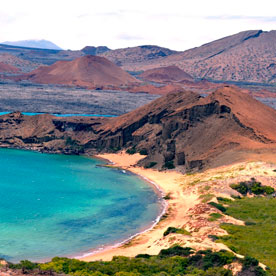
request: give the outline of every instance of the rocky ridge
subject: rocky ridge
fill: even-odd
[[[25,116],[20,113],[9,114],[0,117],[0,143],[2,147],[24,148],[46,152],[74,154],[92,154],[102,152],[113,152],[122,149],[130,149],[138,152],[142,150],[148,155],[139,163],[143,166],[152,166],[160,169],[176,167],[182,171],[200,170],[204,168],[230,163],[236,160],[245,160],[248,153],[260,153],[266,151],[271,152],[276,149],[276,110],[266,106],[247,95],[232,87],[225,87],[204,98],[192,92],[177,92],[171,93],[129,113],[115,118],[86,118],[82,117],[60,118],[49,115]]]

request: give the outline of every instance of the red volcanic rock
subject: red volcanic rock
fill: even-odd
[[[92,56],[88,55],[76,59],[72,61],[59,61],[50,66],[44,66],[37,69],[29,73],[26,77],[29,80],[33,82],[49,84],[57,84],[81,86],[91,88],[109,86],[116,86],[127,85],[133,83],[138,83],[139,81],[123,70],[108,60],[102,57],[96,56]]]
[[[135,148],[138,152],[142,149],[146,149],[147,155],[139,164],[146,167],[154,164],[154,168],[161,169],[173,165],[182,171],[199,170],[206,168],[230,164],[238,161],[255,160],[275,161],[276,145],[276,110],[269,107],[254,99],[249,95],[234,87],[226,86],[217,90],[205,98],[193,92],[187,91],[172,92],[154,101],[131,112],[115,118],[89,118],[85,117],[59,118],[49,115],[25,116],[19,113],[4,115],[0,117],[0,146],[4,146],[35,149],[43,151],[73,153],[88,153],[107,152],[122,149]]]
[[[1,62],[0,63],[0,73],[17,73],[21,71],[17,68],[11,65]]]
[[[164,82],[172,82],[185,81],[189,81],[193,82],[194,80],[192,76],[188,74],[184,71],[177,67],[178,66],[171,66],[163,67],[151,69],[145,71],[140,75],[138,76],[140,77],[144,80],[163,83]]]

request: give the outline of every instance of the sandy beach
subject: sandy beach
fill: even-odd
[[[135,164],[143,157],[139,154],[130,155],[123,153],[117,154],[106,154],[95,156],[101,158],[106,159],[115,164],[114,165],[126,170],[130,171],[144,178],[148,181],[152,182],[166,195],[170,194],[170,203],[168,204],[167,211],[170,214],[168,218],[159,222],[154,228],[134,238],[126,244],[118,247],[107,249],[87,257],[81,258],[83,260],[89,261],[102,259],[103,260],[111,260],[113,256],[118,255],[131,256],[135,256],[140,253],[157,254],[165,246],[162,242],[163,238],[163,234],[169,226],[180,227],[186,210],[197,202],[197,197],[194,193],[189,196],[182,194],[181,190],[182,190],[178,182],[182,175],[177,172],[161,172],[150,169],[144,169],[139,167],[135,167]]]
[[[197,250],[210,248],[214,250],[224,249],[229,250],[224,244],[214,242],[209,235],[223,235],[228,234],[218,226],[223,222],[233,223],[242,225],[245,223],[223,214],[219,220],[213,222],[208,220],[210,214],[219,211],[213,207],[207,204],[208,200],[216,201],[216,196],[221,196],[231,198],[230,195],[237,193],[228,186],[235,181],[241,181],[249,178],[253,175],[262,181],[266,185],[276,186],[274,179],[275,173],[272,171],[276,168],[275,164],[260,162],[245,162],[213,169],[198,173],[184,175],[175,171],[159,171],[151,169],[145,169],[134,165],[144,156],[138,154],[130,155],[122,152],[117,154],[103,154],[96,157],[108,160],[112,162],[112,166],[121,168],[132,172],[155,184],[167,197],[167,210],[165,215],[153,228],[138,235],[123,245],[113,246],[80,258],[82,260],[89,261],[102,260],[109,261],[115,256],[124,256],[133,257],[139,254],[150,254],[154,255],[159,253],[161,249],[168,248],[176,243],[182,246],[188,246]],[[174,227],[186,230],[188,234],[177,234],[173,233],[166,236],[162,235],[169,227]]]

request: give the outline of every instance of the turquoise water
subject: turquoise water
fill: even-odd
[[[96,166],[104,162],[86,157],[44,154],[26,151],[5,149],[0,149],[0,257],[14,262],[24,259],[28,259],[36,261],[48,260],[54,256],[76,256],[100,247],[122,241],[150,226],[160,213],[160,199],[150,185],[134,175],[118,170]]]

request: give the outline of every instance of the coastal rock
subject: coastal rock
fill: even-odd
[[[227,86],[219,89],[205,98],[195,93],[187,91],[171,93],[131,112],[115,118],[92,118],[82,117],[60,118],[50,115],[25,116],[20,113],[4,115],[0,117],[0,147],[11,147],[33,149],[40,151],[70,154],[91,154],[117,151],[123,149],[133,149],[137,152],[143,150],[147,152],[147,156],[138,163],[142,166],[147,166],[154,163],[156,168],[160,169],[177,167],[182,171],[193,171],[215,166],[228,164],[232,162],[246,160],[250,154],[260,154],[266,152],[272,153],[276,151],[276,111],[247,95],[236,88]]]

